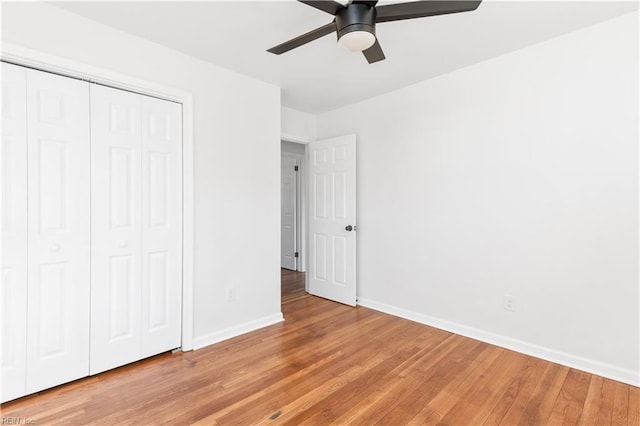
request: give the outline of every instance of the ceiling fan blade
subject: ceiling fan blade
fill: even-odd
[[[324,0],[326,1],[302,0],[297,0],[300,2],[335,16],[339,10],[344,8],[345,6],[341,4],[334,1],[330,1]]]
[[[477,9],[482,0],[470,1],[437,1],[420,1],[383,5],[376,8],[377,12],[376,22],[384,22],[425,17],[446,14],[456,13],[470,11]]]
[[[352,4],[366,4],[372,7],[374,7],[378,2],[378,0],[352,0],[351,3]]]
[[[336,31],[335,21],[332,22],[321,27],[315,29],[267,50],[267,51],[278,55],[293,49],[317,39]]]
[[[375,43],[369,48],[363,51],[363,53],[369,64],[371,64],[385,59],[385,56],[377,39],[376,39]]]

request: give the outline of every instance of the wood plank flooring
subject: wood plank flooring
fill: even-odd
[[[297,296],[299,292],[304,292],[305,288],[305,274],[285,269],[281,269],[281,293],[284,301],[288,297]]]
[[[35,425],[54,424],[68,425],[81,424],[126,425],[164,424],[239,425],[262,424],[312,425],[339,424],[385,425],[424,424],[461,425],[501,424],[510,425],[640,425],[640,389],[361,307],[352,308],[305,294],[303,275],[283,270],[283,311],[286,321],[194,352],[162,355],[2,405],[2,419],[32,420]]]

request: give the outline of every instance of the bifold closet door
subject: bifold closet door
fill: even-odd
[[[140,96],[129,92],[91,84],[91,144],[92,228],[91,259],[92,280],[91,289],[91,374],[95,374],[139,359],[141,332],[141,279],[142,275],[141,244],[142,229],[141,224],[141,167]]]
[[[1,242],[1,367],[0,399],[6,401],[179,347],[181,342],[182,242],[182,150],[181,105],[53,74],[2,63],[2,75]]]
[[[141,358],[157,354],[181,346],[182,274],[182,106],[176,103],[145,96],[141,96],[142,128],[142,213],[142,253],[143,257],[142,280],[142,325]]]
[[[1,295],[2,299],[1,358],[2,371],[0,390],[1,401],[7,401],[24,395],[26,391],[26,352],[27,290],[27,138],[26,107],[26,69],[18,66],[2,63],[2,175],[1,246]]]
[[[92,283],[91,306],[91,375],[178,347],[181,340],[181,227],[182,193],[181,148],[181,105],[98,85],[91,85],[92,147]]]
[[[28,283],[26,392],[31,393],[89,375],[90,235],[89,86],[86,82],[28,69],[27,73],[28,243]]]

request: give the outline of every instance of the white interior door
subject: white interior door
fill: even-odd
[[[2,63],[2,151],[2,174],[1,245],[1,295],[2,299],[1,360],[2,369],[0,391],[0,398],[2,402],[22,396],[26,391],[25,376],[26,372],[27,270],[27,132],[26,109],[26,69],[18,66]]]
[[[140,359],[141,317],[142,246],[141,143],[141,101],[139,95],[98,85],[91,85],[91,173],[92,197],[91,322],[91,375]]]
[[[27,393],[31,393],[88,375],[89,369],[90,239],[89,98],[88,83],[34,70],[27,70],[28,172],[28,274],[27,367]]]
[[[180,347],[181,340],[182,260],[182,105],[141,95],[142,117],[142,294],[141,312],[142,316],[141,353],[142,358]]]
[[[352,306],[356,303],[356,146],[356,135],[348,135],[314,142],[308,145],[309,163],[309,264],[307,277],[309,293]]]
[[[97,85],[91,85],[92,119],[92,232],[91,375],[153,355],[179,347],[181,343],[182,252],[182,121],[180,104]]]
[[[281,157],[281,267],[292,270],[296,270],[297,265],[295,256],[297,249],[296,244],[297,234],[296,236],[297,198],[297,176],[298,160],[294,157],[289,156],[282,154]]]

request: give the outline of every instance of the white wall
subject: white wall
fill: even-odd
[[[282,141],[281,144],[281,151],[285,153],[295,154],[302,155],[304,156],[306,151],[305,149],[305,145],[301,143],[295,143],[286,141]]]
[[[280,97],[278,88],[184,55],[177,52],[96,23],[47,4],[39,3],[2,3],[2,41],[7,42],[193,93],[194,103],[194,229],[195,233],[194,310],[194,345],[200,346],[251,327],[280,317],[279,236],[280,207],[279,203],[280,125]],[[226,302],[226,289],[230,285],[237,289],[237,301]]]
[[[639,364],[638,211],[638,13],[634,13],[375,98],[318,116],[318,138],[351,133],[358,134],[358,298],[360,303],[638,385]],[[517,312],[503,310],[503,294],[516,296]]]
[[[316,140],[317,127],[316,116],[290,108],[282,107],[281,110],[281,128],[282,138],[289,141],[296,142],[307,143]]]

